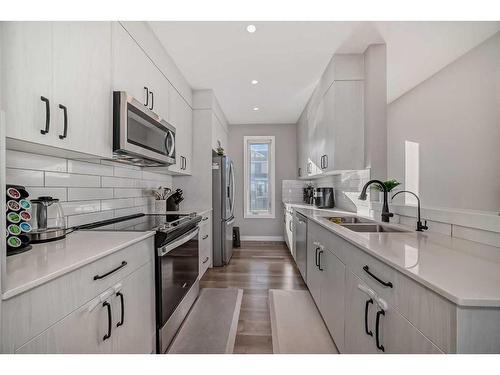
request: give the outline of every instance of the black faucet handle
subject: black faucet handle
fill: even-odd
[[[422,229],[427,230],[428,228],[427,224],[427,220],[424,220],[424,226],[423,224]]]

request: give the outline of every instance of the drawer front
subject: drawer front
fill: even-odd
[[[147,239],[123,249],[49,282],[5,301],[2,307],[2,352],[12,353],[23,344],[90,300],[101,293],[144,264],[153,260],[154,252],[154,240],[152,236]],[[94,280],[94,276],[103,275],[121,266],[123,262],[127,262],[125,266],[103,278]]]
[[[442,351],[428,339],[416,328],[394,309],[388,309],[379,319],[379,345],[384,347],[385,353],[390,354],[442,354]],[[376,335],[376,331],[373,333]],[[379,353],[383,352],[379,350]]]
[[[395,300],[395,308],[418,329],[445,353],[456,353],[456,342],[457,312],[456,305],[402,274],[398,273],[396,277]]]
[[[396,279],[397,271],[374,258],[346,241],[344,243],[344,249],[347,255],[347,264],[351,271],[359,277],[372,289],[381,297],[387,301],[391,306],[394,302],[395,296],[395,291],[399,286]],[[390,283],[392,286],[383,285]]]

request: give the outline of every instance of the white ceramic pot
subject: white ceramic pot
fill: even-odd
[[[157,214],[165,214],[167,210],[166,207],[166,200],[155,200],[154,211]]]

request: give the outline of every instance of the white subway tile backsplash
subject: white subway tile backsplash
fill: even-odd
[[[85,175],[65,173],[45,172],[45,186],[64,187],[100,187],[100,177],[98,176]]]
[[[34,199],[43,196],[49,196],[53,198],[58,199],[62,202],[67,201],[67,190],[66,188],[32,187],[27,187],[26,189],[30,195],[29,199]]]
[[[172,187],[172,176],[146,171],[138,167],[111,162],[92,160],[87,161],[58,158],[15,151],[8,151],[7,162],[7,183],[24,185],[30,194],[30,198],[36,198],[40,196],[50,196],[60,200],[66,222],[69,227],[131,214],[152,212],[154,201],[151,190],[160,186]],[[49,209],[49,220],[52,221],[56,215],[54,209]]]
[[[6,182],[9,184],[28,186],[44,186],[44,172],[42,171],[29,170],[19,169],[6,168]]]
[[[79,215],[68,216],[67,223],[68,227],[72,227],[74,226],[81,225],[98,221],[106,220],[110,219],[114,217],[113,211],[105,211],[101,212],[98,212]]]
[[[122,163],[117,162],[109,160],[101,160],[101,164],[103,165],[114,166],[121,168],[124,168],[136,170],[141,170],[141,168],[140,167]]]
[[[79,161],[73,160],[68,160],[68,172],[71,173],[92,175],[105,176],[113,176],[113,167],[111,166],[93,163]]]
[[[152,172],[144,170],[142,172],[142,179],[147,180],[151,180],[160,181],[166,184],[172,184],[172,176],[159,173]]]
[[[113,188],[74,188],[68,188],[68,201],[83,200],[108,199],[113,198]]]
[[[102,181],[102,187],[128,188],[137,188],[141,187],[141,180],[137,179],[128,178],[114,177],[109,177],[103,176],[105,177],[101,177]]]
[[[14,168],[35,170],[39,170],[61,172],[66,172],[67,168],[66,163],[66,159],[53,157],[44,155],[34,154],[10,150],[6,150],[6,164],[7,168]]]
[[[88,213],[97,212],[101,210],[101,206],[100,201],[75,201],[71,202],[65,202],[61,203],[62,208],[65,216],[72,215],[84,214]]]
[[[141,179],[142,177],[142,172],[141,170],[137,170],[126,168],[115,166],[114,169],[114,176],[117,177],[124,177],[128,178]]]
[[[135,202],[134,198],[121,198],[123,199],[118,199],[102,200],[101,203],[101,210],[108,210],[125,208],[137,206]]]
[[[119,217],[126,216],[139,213],[144,213],[144,208],[142,207],[131,207],[129,208],[117,209],[114,211],[115,215],[115,217]]]
[[[125,198],[142,197],[146,194],[150,195],[152,194],[149,190],[148,194],[141,189],[115,188],[114,191],[114,198]]]

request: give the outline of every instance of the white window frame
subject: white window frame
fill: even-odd
[[[244,218],[263,218],[272,219],[276,218],[275,213],[275,160],[275,136],[244,136],[243,142],[244,156]],[[249,143],[270,143],[270,185],[269,192],[271,203],[270,213],[255,213],[249,211],[249,205],[250,191],[249,187],[250,175],[248,148]]]

